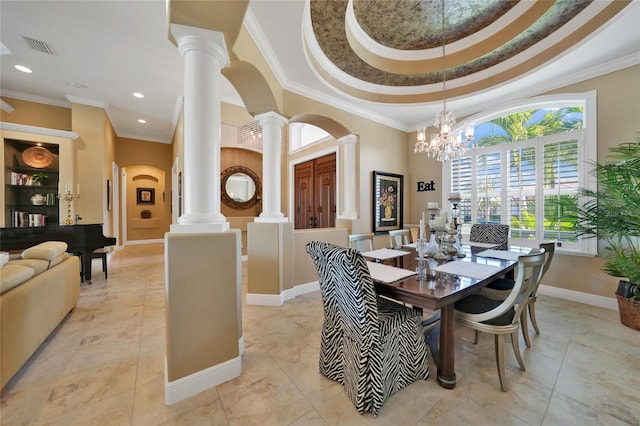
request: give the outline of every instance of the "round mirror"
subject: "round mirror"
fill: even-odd
[[[223,170],[221,178],[221,192],[223,204],[235,209],[245,209],[250,208],[256,205],[260,199],[261,187],[259,178],[251,169],[241,166],[233,166]]]

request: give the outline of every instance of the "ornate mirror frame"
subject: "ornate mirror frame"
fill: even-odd
[[[227,206],[234,209],[247,209],[256,205],[261,199],[261,183],[260,179],[253,170],[243,166],[231,166],[223,171],[221,174],[221,194],[222,202]],[[249,200],[242,202],[237,201],[230,197],[226,190],[226,185],[228,178],[237,173],[241,173],[247,175],[252,179],[255,186],[255,191],[253,195]]]

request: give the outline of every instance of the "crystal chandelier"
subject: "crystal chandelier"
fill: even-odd
[[[474,123],[470,121],[465,123],[464,139],[461,133],[454,135],[450,132],[456,121],[454,113],[447,109],[446,100],[446,54],[445,47],[446,43],[445,36],[445,7],[444,0],[441,1],[442,34],[442,63],[443,85],[443,110],[436,115],[434,126],[439,129],[439,133],[435,133],[431,134],[430,142],[426,138],[426,126],[417,130],[417,140],[414,150],[415,153],[421,153],[426,152],[430,158],[435,158],[439,161],[446,162],[452,157],[464,154],[468,148],[469,142],[473,139],[474,127]]]

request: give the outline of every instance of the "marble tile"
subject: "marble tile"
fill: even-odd
[[[554,392],[553,397],[549,404],[542,426],[554,426],[558,425],[571,426],[626,426],[633,423],[628,423],[607,414],[599,410],[579,402],[558,392]]]
[[[636,373],[631,383],[623,381],[605,371],[593,368],[589,365],[573,366],[575,365],[563,364],[555,390],[560,393],[605,414],[632,425],[640,425],[640,391],[639,380]]]
[[[311,412],[313,408],[300,393],[298,389],[282,371],[276,370],[270,374],[252,383],[240,390],[233,392],[220,394],[220,398],[230,424],[246,426],[255,425],[279,425],[288,424],[296,420],[302,415]]]
[[[435,366],[431,364],[432,378],[412,384],[388,398],[378,416],[358,414],[340,384],[325,378],[318,373],[318,357],[323,314],[320,292],[301,295],[277,307],[245,305],[247,264],[243,261],[243,332],[245,343],[241,376],[170,406],[164,405],[165,304],[164,295],[163,244],[128,246],[109,257],[109,280],[105,280],[96,262],[92,285],[82,284],[80,303],[3,391],[0,401],[0,426],[19,425],[199,425],[428,425],[631,425],[640,426],[640,378],[631,373],[640,362],[640,333],[619,324],[618,312],[540,295],[536,307],[541,334],[537,336],[530,327],[532,347],[528,350],[519,334],[526,371],[519,370],[508,339],[505,350],[508,392],[500,391],[492,335],[481,334],[479,344],[473,344],[473,329],[456,326],[456,371],[459,382],[454,390],[445,390],[437,384]]]
[[[194,418],[199,417],[205,413],[193,412],[206,406],[203,410],[206,412],[205,416],[214,417],[219,419],[221,414],[224,414],[216,389],[210,389],[199,393],[191,397],[168,406],[164,404],[164,379],[160,379],[147,383],[137,387],[135,391],[133,412],[131,424],[138,426],[159,425],[171,422],[175,422],[183,416]],[[186,426],[190,423],[184,423]]]
[[[126,426],[131,424],[131,417],[133,406],[133,389],[118,394],[92,403],[86,404],[55,417],[47,412],[43,412],[32,425],[34,426],[67,425],[99,425],[120,426]]]
[[[134,389],[137,364],[137,357],[110,364],[104,364],[93,370],[82,369],[77,372],[62,375],[55,384],[43,407],[40,415],[44,418],[54,418],[60,416],[89,404],[98,402],[125,391]]]

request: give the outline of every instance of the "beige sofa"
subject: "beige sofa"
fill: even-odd
[[[75,306],[79,298],[80,282],[80,265],[78,257],[66,254],[67,244],[63,242],[49,241],[25,250],[16,258],[8,261],[0,271],[0,389],[4,388],[7,383],[19,370],[29,358]]]

